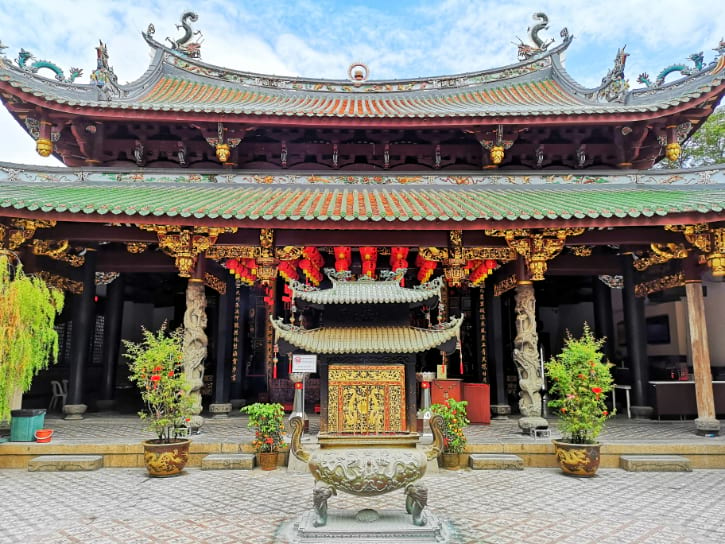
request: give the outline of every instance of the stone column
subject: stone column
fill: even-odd
[[[633,403],[631,411],[635,418],[649,418],[653,412],[653,407],[648,405],[647,391],[649,371],[646,347],[644,299],[635,296],[635,271],[633,267],[631,254],[624,254],[622,258],[623,292],[623,306],[627,345],[627,354],[628,364],[631,370]]]
[[[606,342],[604,346],[604,352],[606,357],[610,362],[614,362],[614,350],[615,344],[611,295],[611,289],[596,276],[592,276],[592,280],[594,319],[594,328],[595,336],[599,338],[606,337]]]
[[[226,292],[219,295],[217,325],[215,381],[214,386],[214,401],[208,408],[213,417],[227,417],[232,409],[232,405],[229,401],[229,386],[231,381],[229,377],[232,340],[235,297],[235,283],[232,276],[228,276],[226,283]]]
[[[702,284],[696,261],[689,256],[685,263],[686,291],[690,345],[692,356],[698,418],[695,419],[697,433],[703,435],[717,435],[720,431],[720,422],[716,419],[707,328],[705,317]]]
[[[83,403],[86,367],[88,363],[89,346],[95,326],[95,309],[94,305],[95,287],[96,251],[88,249],[85,254],[85,262],[81,270],[83,287],[83,292],[79,295],[73,295],[70,367],[67,402],[63,408],[66,420],[82,419],[87,409],[87,405]]]
[[[125,277],[121,274],[107,286],[107,295],[104,319],[103,359],[103,372],[100,398],[97,402],[99,411],[109,411],[114,409],[116,405],[115,392],[117,367],[120,348],[124,298]]]
[[[501,304],[501,297],[494,296],[492,282],[488,282],[485,288],[485,294],[487,313],[487,358],[489,363],[493,363],[495,381],[492,385],[495,395],[495,403],[491,403],[491,411],[494,419],[507,419],[511,412],[511,407],[508,403],[505,380],[503,344],[503,334]]]
[[[529,280],[522,257],[519,255],[517,263],[517,275],[518,281],[515,294],[516,334],[514,341],[513,359],[516,364],[519,380],[520,392],[519,409],[522,416],[519,420],[518,424],[522,431],[528,434],[532,428],[548,428],[548,422],[542,416],[542,392],[544,380],[541,370],[538,347],[538,335],[536,326],[535,303],[535,297],[533,283]]]
[[[190,424],[192,428],[198,428],[203,424],[201,390],[203,384],[204,364],[207,354],[208,339],[205,330],[207,324],[205,287],[202,279],[203,275],[195,273],[188,281],[186,292],[186,308],[184,316],[184,333],[183,346],[185,375],[191,386],[190,394],[194,402]]]

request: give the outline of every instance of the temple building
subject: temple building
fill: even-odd
[[[678,159],[682,145],[711,114],[725,92],[725,41],[714,45],[714,52],[691,56],[694,66],[639,79],[644,86],[632,90],[625,74],[628,55],[622,47],[597,88],[584,88],[567,73],[562,60],[574,37],[564,28],[556,39],[538,35],[549,27],[538,24],[518,49],[518,62],[504,67],[442,77],[373,81],[365,64],[352,64],[345,80],[269,76],[206,64],[191,26],[198,18],[190,11],[182,16],[183,38],[161,42],[152,24],[142,34],[154,54],[147,70],[135,83],[119,84],[105,43],[99,43],[89,84],[76,82],[81,70],[69,72],[22,49],[14,59],[0,43],[0,100],[33,139],[40,156],[54,155],[67,166],[59,168],[0,163],[0,249],[16,253],[27,269],[71,294],[60,323],[62,360],[37,379],[24,402],[47,406],[51,380],[69,380],[65,411],[68,418],[136,401],[119,358],[120,339],[137,336],[141,324],[157,328],[163,319],[185,327],[185,364],[201,409],[223,416],[238,399],[292,399],[285,358],[275,351],[275,333],[312,353],[330,354],[334,343],[350,343],[348,354],[361,353],[360,338],[324,333],[331,325],[315,305],[331,303],[341,287],[322,276],[324,267],[374,282],[386,270],[403,270],[404,292],[441,277],[441,306],[430,307],[421,298],[398,325],[424,332],[384,341],[410,342],[411,370],[430,371],[447,364],[447,378],[489,384],[491,409],[496,418],[519,413],[523,429],[542,424],[542,359],[558,351],[567,328],[576,334],[587,320],[604,337],[617,384],[630,389],[633,416],[694,416],[698,432],[717,432],[725,402],[725,339],[713,333],[725,302],[725,167],[671,170],[651,168],[665,158]],[[310,399],[325,412],[330,380],[322,366]],[[387,310],[367,300],[364,323],[388,322]],[[460,349],[450,354],[444,332],[455,329]],[[297,318],[297,329],[317,330],[318,339],[275,320]],[[304,312],[292,310],[292,298],[310,299]]]

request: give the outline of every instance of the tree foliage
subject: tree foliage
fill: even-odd
[[[725,106],[720,106],[713,113],[682,146],[682,151],[680,157],[677,161],[670,161],[665,158],[656,166],[660,168],[691,168],[725,163]]]
[[[63,308],[64,297],[62,292],[53,288],[49,288],[43,280],[25,274],[19,261],[11,265],[10,255],[0,252],[0,421],[10,419],[10,396],[17,390],[24,392],[29,390],[34,376],[41,370],[47,368],[48,364],[56,361],[58,352],[58,335],[54,328],[55,318]]]

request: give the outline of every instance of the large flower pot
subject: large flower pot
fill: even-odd
[[[600,444],[574,444],[554,440],[555,451],[560,466],[563,472],[570,475],[585,477],[591,477],[595,475],[600,464]]]
[[[150,476],[155,477],[165,477],[177,475],[182,471],[188,461],[190,440],[186,439],[176,439],[168,443],[161,443],[158,439],[143,441],[144,449],[144,462]]]
[[[257,456],[257,460],[258,464],[262,470],[266,470],[268,471],[277,469],[278,457],[278,452],[260,452],[256,454]]]
[[[440,454],[440,460],[441,458],[440,467],[450,470],[455,470],[459,468],[460,464],[460,454],[456,453],[445,452]]]

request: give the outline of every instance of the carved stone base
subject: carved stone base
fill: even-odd
[[[83,404],[65,404],[63,407],[63,412],[65,415],[64,419],[69,420],[79,420],[83,419],[83,415],[87,409],[87,405]]]
[[[283,523],[278,532],[278,540],[293,544],[310,543],[334,543],[343,542],[347,544],[378,543],[447,543],[454,542],[454,535],[449,523],[441,519],[427,509],[423,512],[426,517],[426,524],[422,526],[413,525],[411,516],[402,511],[388,510],[380,510],[378,519],[370,522],[356,520],[358,511],[336,510],[329,510],[326,526],[314,527],[315,513],[311,510],[304,512],[292,520]]]
[[[227,418],[232,409],[232,403],[220,403],[218,404],[209,404],[209,411],[212,415],[210,416],[213,418]]]
[[[490,406],[492,415],[493,415],[493,419],[497,419],[501,420],[504,419],[508,419],[508,416],[511,415],[511,406],[507,404],[493,404]]]
[[[717,419],[701,418],[697,418],[694,420],[698,436],[699,435],[706,436],[718,436],[720,432],[720,423]]]
[[[197,432],[203,425],[204,421],[204,417],[197,415],[192,415],[188,424],[188,425],[192,430],[192,432]]]
[[[633,418],[636,419],[650,419],[654,412],[654,408],[650,406],[642,406],[632,405],[630,410]]]
[[[532,429],[543,428],[548,428],[549,425],[547,420],[541,417],[533,416],[523,417],[518,420],[518,425],[524,434],[530,434]]]

